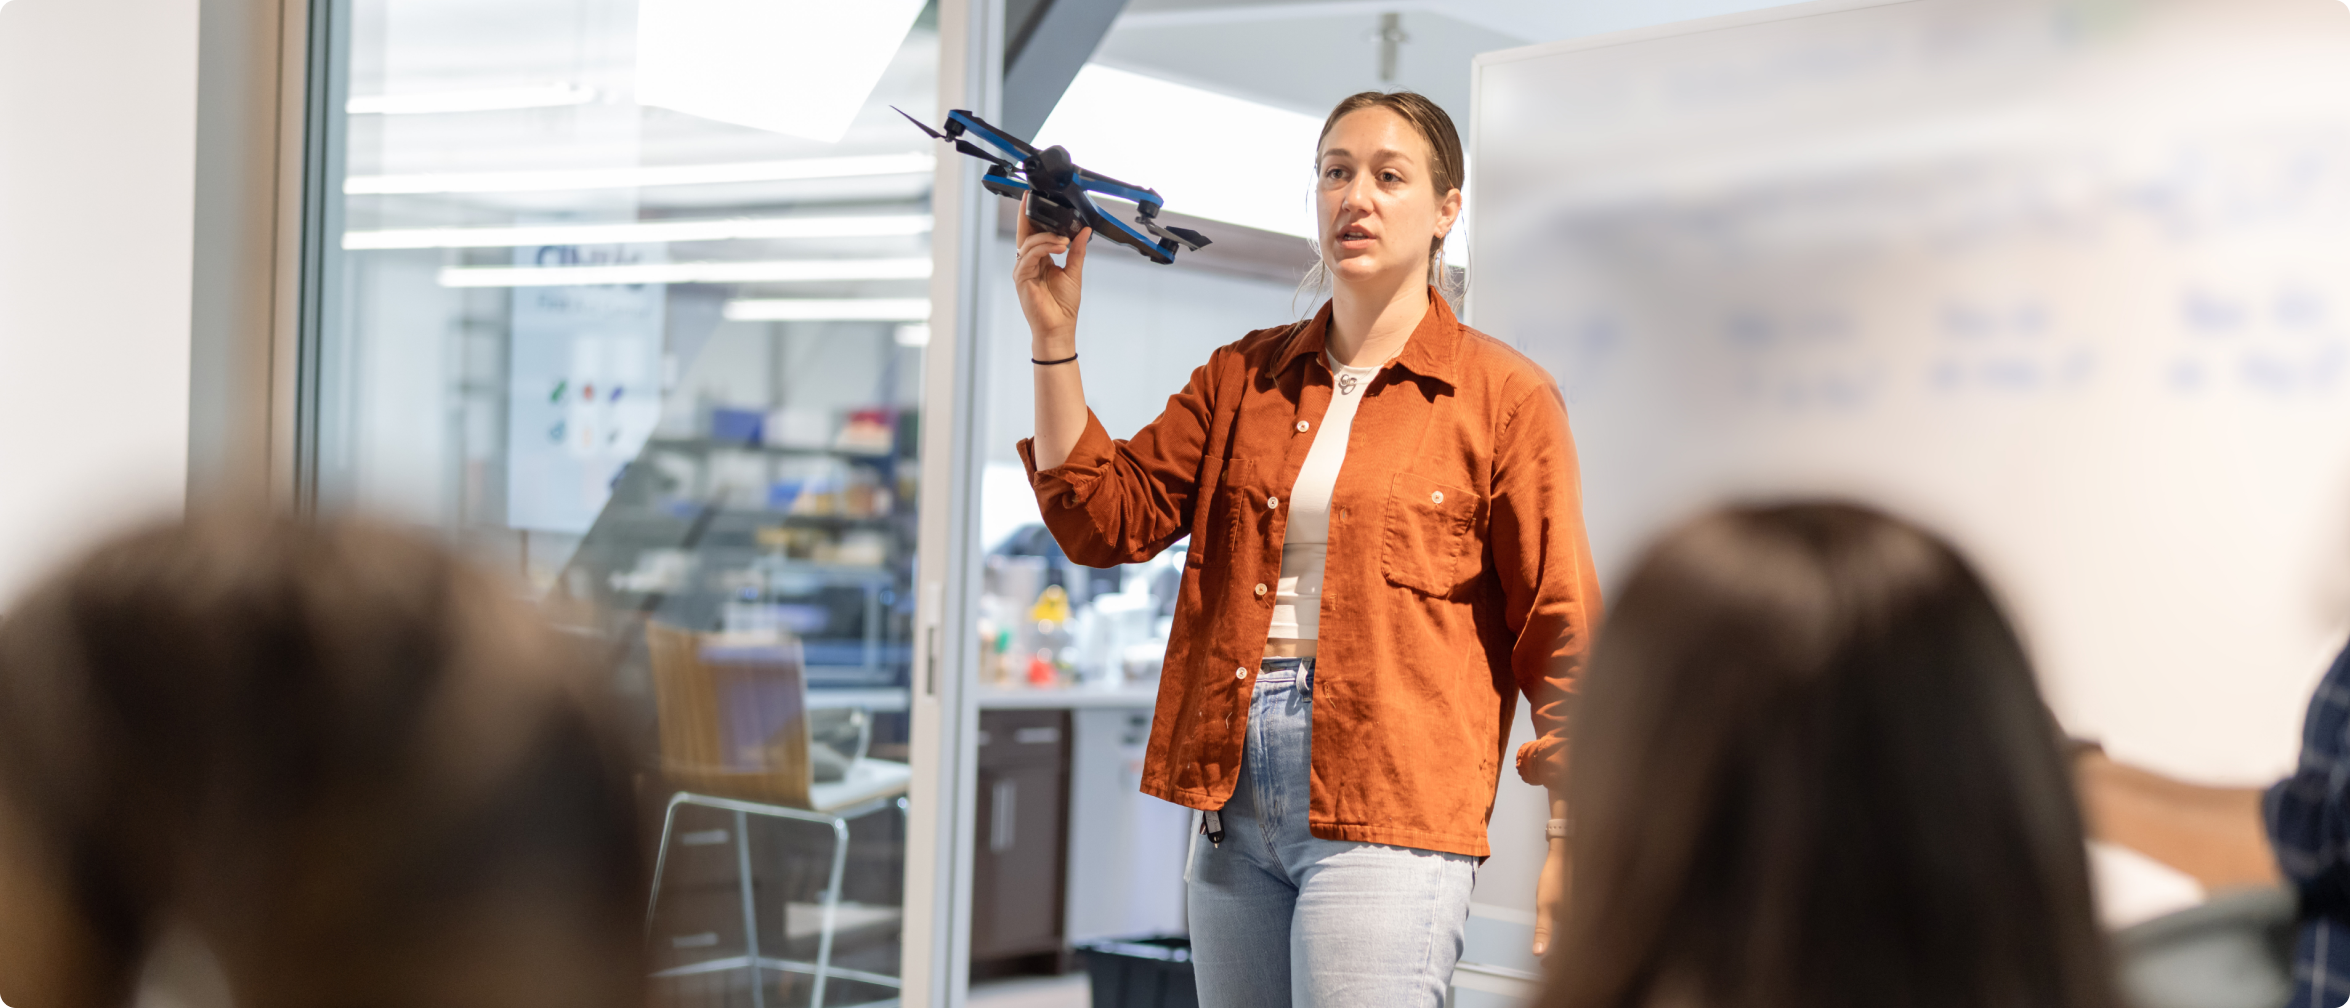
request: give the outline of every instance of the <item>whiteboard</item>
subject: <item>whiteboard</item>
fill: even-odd
[[[1874,502],[1920,520],[1955,540],[1994,582],[2029,643],[2051,703],[2072,733],[2101,740],[2119,757],[2209,782],[2263,782],[2291,768],[2308,691],[2350,628],[2350,10],[2339,0],[1919,0],[1882,4],[1836,0],[1489,54],[1476,61],[1471,134],[1471,323],[1526,350],[1562,382],[1581,454],[1589,528],[1605,582],[1616,584],[1645,542],[1673,521],[1720,501],[1822,493]]]

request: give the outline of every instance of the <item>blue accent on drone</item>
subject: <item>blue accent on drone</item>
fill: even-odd
[[[960,112],[950,112],[949,120],[962,124],[967,132],[971,133],[1002,151],[1015,161],[1023,160],[1034,154],[1034,149],[1027,145],[1002,135],[986,124]]]
[[[1105,213],[1101,215],[1104,220],[1135,239],[1146,244],[1159,245],[1160,241],[1141,232],[1114,216]],[[1096,213],[1100,212],[1096,206]]]
[[[1082,174],[1078,178],[1079,185],[1088,190],[1142,204],[1148,204],[1155,209],[1163,206],[1163,199],[1154,192]]]

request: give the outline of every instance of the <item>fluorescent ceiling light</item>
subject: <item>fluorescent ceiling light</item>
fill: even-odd
[[[839,141],[883,74],[924,4],[923,0],[643,0],[638,9],[636,99],[640,104],[658,106],[710,119],[832,143]]]
[[[586,104],[597,98],[594,89],[568,84],[550,84],[545,86],[469,90],[357,97],[348,100],[346,107],[348,114],[426,114],[556,107]]]
[[[1311,200],[1315,146],[1322,119],[1093,63],[1083,67],[1037,135],[1038,146],[1065,145],[1079,165],[1160,192],[1169,211],[1303,237],[1314,236]]]
[[[419,228],[345,232],[341,246],[348,250],[517,247],[552,245],[649,243],[727,240],[909,236],[930,232],[934,221],[928,214],[831,217],[735,218],[718,220],[649,221],[605,224]]]
[[[449,267],[439,271],[439,284],[445,287],[497,287],[586,286],[686,283],[729,283],[922,279],[930,277],[931,260],[925,257],[888,259],[821,259],[766,261],[662,263],[602,266],[554,267]]]
[[[724,308],[724,318],[736,321],[831,321],[858,320],[908,322],[926,320],[930,317],[930,302],[925,298],[867,299],[788,299],[740,299],[729,301]]]
[[[936,159],[926,152],[761,162],[599,169],[361,176],[347,177],[343,190],[348,194],[403,194],[529,192],[776,181],[923,173],[932,172]]]

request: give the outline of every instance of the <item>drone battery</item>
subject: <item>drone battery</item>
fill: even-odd
[[[1041,196],[1032,192],[1026,202],[1026,214],[1029,220],[1037,229],[1066,237],[1075,237],[1081,228],[1077,212],[1072,208],[1061,204],[1049,197]]]

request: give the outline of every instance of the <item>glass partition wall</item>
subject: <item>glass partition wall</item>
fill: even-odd
[[[939,50],[936,12],[917,1],[718,3],[681,0],[343,0],[325,5],[324,81],[313,78],[314,186],[309,390],[302,443],[308,486],[321,510],[360,510],[431,528],[524,586],[611,659],[611,682],[643,753],[649,820],[665,825],[651,923],[663,1000],[675,1004],[852,1005],[896,999],[901,948],[923,363],[930,315],[932,147],[891,108],[936,120]]]

